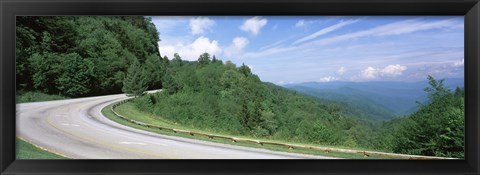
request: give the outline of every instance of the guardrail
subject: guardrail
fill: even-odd
[[[426,160],[439,159],[458,159],[456,158],[439,157],[429,156],[412,155],[402,154],[390,153],[370,151],[333,148],[313,146],[309,146],[292,144],[288,144],[266,141],[262,141],[250,139],[237,138],[233,137],[218,135],[196,132],[164,127],[153,125],[130,119],[130,118],[121,115],[117,113],[114,109],[119,106],[134,99],[132,98],[121,101],[112,105],[111,110],[116,116],[127,121],[131,123],[150,128],[156,128],[160,130],[171,131],[175,133],[180,133],[187,134],[193,136],[197,135],[198,136],[203,136],[207,137],[211,139],[216,138],[220,138],[233,141],[231,142],[238,142],[253,143],[258,144],[263,146],[267,144],[272,145],[282,146],[291,149],[299,148],[315,150],[324,151],[328,153],[330,152],[349,153],[358,154],[362,154],[366,157],[371,156],[383,156],[395,158],[406,159],[422,159]]]

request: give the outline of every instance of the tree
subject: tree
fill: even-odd
[[[149,85],[153,88],[161,87],[160,79],[166,69],[158,65],[159,53],[157,44],[159,40],[158,32],[150,19],[139,16],[132,17],[96,16],[62,17],[39,17],[24,16],[16,18],[17,27],[16,32],[16,60],[17,90],[22,91],[40,91],[50,94],[59,94],[74,97],[92,95],[112,94],[121,92],[126,73],[130,65],[136,61],[148,65],[151,77]]]
[[[223,64],[221,60],[218,60],[215,56],[214,54],[212,58],[212,63],[214,64],[218,63]]]
[[[432,76],[428,75],[429,85],[432,87],[427,87],[423,90],[428,93],[428,96],[430,100],[434,100],[437,98],[442,97],[450,93],[450,90],[448,89],[443,85],[444,79],[438,80],[440,81],[435,80]]]
[[[202,67],[209,64],[211,60],[210,61],[210,56],[209,54],[205,52],[206,53],[201,54],[199,58],[198,57],[198,61],[199,67]]]
[[[161,58],[156,55],[153,55],[153,54],[148,57],[147,58],[145,62],[146,70],[149,82],[149,88],[153,89],[157,89],[162,87],[162,77],[164,76],[165,72],[166,66],[162,65],[165,64]]]
[[[94,76],[95,76],[94,71],[94,65],[92,61],[88,59],[82,59],[79,55],[75,53],[76,54],[66,54],[62,55],[62,59],[63,63],[61,69],[62,74],[56,79],[58,89],[65,95],[73,97],[84,96],[90,93],[92,87]]]
[[[429,83],[431,87],[424,88],[428,94],[429,100],[427,104],[421,104],[420,109],[402,121],[394,132],[394,140],[393,151],[400,153],[411,154],[416,154],[432,156],[452,157],[463,158],[464,154],[464,99],[462,90],[458,88],[456,92],[452,92],[448,89],[444,87],[442,80],[438,81],[429,75]]]
[[[241,65],[238,69],[240,72],[241,73],[245,75],[246,76],[248,76],[252,74],[250,68],[243,63],[242,66]]]
[[[127,74],[123,82],[123,84],[122,91],[128,95],[126,96],[132,96],[136,97],[144,95],[144,94],[148,87],[147,82],[147,78],[144,70],[138,62],[134,62],[128,69]]]
[[[175,52],[174,57],[171,62],[172,63],[172,67],[179,67],[183,66],[183,62],[179,54],[177,52],[176,54]]]

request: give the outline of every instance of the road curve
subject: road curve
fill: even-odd
[[[300,159],[334,159],[328,157],[280,152],[263,149],[251,148],[184,138],[157,134],[121,125],[108,119],[101,114],[101,109],[110,104],[127,98],[125,95],[113,95],[53,101],[17,104],[16,127],[16,135],[48,150],[76,159]]]

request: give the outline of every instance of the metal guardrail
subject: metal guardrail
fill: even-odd
[[[261,145],[271,145],[282,146],[291,149],[299,148],[315,150],[329,152],[349,153],[358,154],[362,154],[366,157],[371,156],[383,156],[395,158],[406,159],[417,159],[430,160],[435,159],[439,160],[450,159],[458,159],[456,158],[441,157],[427,156],[413,155],[390,153],[380,152],[359,150],[355,150],[335,148],[324,147],[312,146],[299,145],[293,144],[288,144],[266,141],[262,141],[250,139],[237,138],[233,137],[218,135],[196,132],[164,127],[153,125],[130,119],[117,113],[114,109],[119,106],[134,99],[132,98],[121,101],[112,105],[111,110],[116,116],[125,120],[131,123],[150,128],[156,128],[160,130],[171,131],[175,133],[179,133],[188,134],[192,136],[203,136],[207,137],[211,139],[216,138],[220,138],[233,141],[231,142],[238,142],[253,143]]]

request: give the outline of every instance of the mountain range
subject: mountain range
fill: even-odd
[[[388,120],[398,116],[402,116],[407,115],[417,110],[418,106],[417,102],[423,103],[427,101],[427,93],[423,90],[429,86],[427,80],[423,81],[413,82],[395,82],[381,81],[359,82],[331,81],[333,82],[308,82],[293,84],[287,84],[282,86],[317,98],[339,102],[354,108],[358,112],[365,114],[369,118],[384,120]],[[443,82],[446,87],[453,90],[457,87],[464,87],[464,78],[448,78]]]

